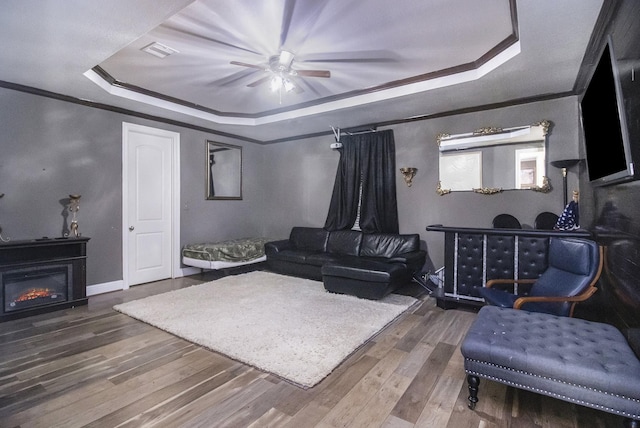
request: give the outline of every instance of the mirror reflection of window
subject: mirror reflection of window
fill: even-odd
[[[440,178],[442,187],[456,191],[469,190],[482,187],[482,151],[465,151],[463,152],[456,152],[444,153],[440,155]]]
[[[516,173],[515,177],[517,189],[530,189],[533,187],[543,185],[545,155],[543,147],[529,147],[531,148],[520,149],[516,150]]]
[[[520,182],[518,188],[522,189],[526,189],[531,187],[535,185],[536,167],[535,161],[528,160],[526,161],[520,161]]]

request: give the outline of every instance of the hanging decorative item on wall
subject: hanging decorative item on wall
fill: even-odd
[[[406,183],[408,187],[412,187],[412,181],[417,171],[417,168],[413,167],[401,167],[400,170]]]
[[[436,193],[440,196],[442,196],[450,193],[451,191],[451,189],[443,189],[441,185],[441,181],[438,181],[436,189]]]
[[[547,193],[551,188],[546,172],[547,135],[551,124],[547,119],[531,125],[507,128],[490,126],[481,128],[469,133],[453,135],[442,133],[436,137],[439,148],[439,181],[437,191],[439,195],[447,194],[453,191],[471,191],[483,194],[494,194],[507,190],[524,189]]]
[[[206,176],[207,178],[206,187],[206,199],[211,200],[242,200],[242,147],[209,141],[206,141],[206,148],[207,170]]]
[[[495,188],[484,187],[480,188],[475,188],[471,190],[476,193],[488,195],[499,193],[503,191],[503,189],[501,188]]]

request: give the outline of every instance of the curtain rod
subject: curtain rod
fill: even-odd
[[[331,126],[336,142],[340,142],[340,137],[345,134],[350,136],[377,132],[377,127],[369,127],[365,129],[359,129],[357,128],[351,131],[346,130],[342,130],[333,126]]]

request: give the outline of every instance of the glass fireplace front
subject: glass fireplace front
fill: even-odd
[[[67,301],[72,297],[72,268],[71,264],[48,265],[30,266],[10,269],[0,273],[0,281],[3,291],[3,303],[4,313],[22,310]]]

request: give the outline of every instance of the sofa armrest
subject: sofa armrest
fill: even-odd
[[[281,251],[292,248],[292,245],[289,239],[285,239],[283,240],[273,241],[265,243],[265,254],[267,256],[276,254]]]
[[[426,254],[427,254],[425,250],[419,250],[410,252],[398,254],[388,260],[392,263],[402,263],[406,265],[412,272],[416,272],[420,270],[423,266],[426,260]]]

